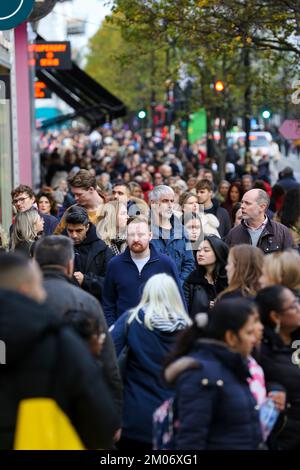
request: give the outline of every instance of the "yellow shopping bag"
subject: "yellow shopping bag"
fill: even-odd
[[[21,401],[19,406],[16,427],[14,450],[84,450],[84,446],[69,419],[53,399],[47,398],[32,398]]]

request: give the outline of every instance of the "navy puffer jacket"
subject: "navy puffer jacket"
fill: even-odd
[[[185,365],[180,371],[180,359],[178,363],[176,386],[176,395],[179,423],[179,429],[176,438],[176,450],[257,450],[262,440],[259,419],[258,407],[254,398],[250,391],[247,380],[249,374],[247,366],[240,355],[229,350],[224,343],[211,340],[200,340],[197,344],[197,348],[190,354],[194,365]],[[172,379],[176,379],[176,362],[169,367],[173,367],[173,375]]]

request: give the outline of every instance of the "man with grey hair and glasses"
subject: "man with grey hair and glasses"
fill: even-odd
[[[240,244],[249,244],[258,247],[266,254],[278,251],[282,251],[289,248],[296,248],[292,237],[287,227],[270,219],[265,215],[269,205],[269,196],[264,190],[258,189],[253,189],[246,192],[243,197],[241,202],[242,218],[241,224],[231,229],[225,240],[229,247]]]
[[[192,250],[191,250],[188,238],[180,219],[174,213],[174,207],[175,203],[174,196],[174,191],[169,186],[163,185],[159,185],[152,190],[149,196],[151,204],[151,229],[153,236],[152,243],[158,252],[168,255],[173,259],[177,267],[180,279],[182,283],[195,268],[195,263]]]

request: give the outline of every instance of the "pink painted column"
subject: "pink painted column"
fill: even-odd
[[[30,94],[28,55],[27,26],[26,22],[18,26],[15,30],[15,52],[16,74],[17,116],[18,142],[19,166],[19,180],[20,184],[32,185],[32,153],[31,130],[31,117]]]

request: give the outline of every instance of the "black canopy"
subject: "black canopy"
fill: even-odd
[[[111,120],[126,115],[127,111],[125,104],[104,88],[90,76],[80,68],[72,60],[72,69],[68,70],[57,70],[53,68],[50,69],[36,70],[36,75],[38,79],[44,82],[51,91],[52,91],[71,107],[75,112],[61,116],[43,122],[40,127],[44,128],[59,122],[65,121],[80,116],[84,117],[93,126],[101,124],[105,121],[107,114]]]

